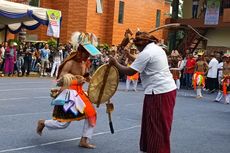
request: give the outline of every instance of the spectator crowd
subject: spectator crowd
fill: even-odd
[[[29,76],[31,72],[35,73],[42,77],[56,77],[58,72],[58,68],[63,60],[70,55],[73,50],[72,46],[70,43],[62,45],[59,45],[59,47],[54,46],[50,46],[46,43],[42,42],[34,43],[28,42],[18,45],[13,41],[0,44],[0,71],[2,71],[1,76],[16,76],[20,77],[25,76]],[[189,90],[194,88],[194,76],[197,66],[197,62],[201,59],[198,56],[196,50],[194,53],[187,49],[184,54],[180,55],[177,50],[173,50],[168,57],[169,66],[178,89],[183,88]],[[205,65],[204,70],[204,79],[205,85],[201,89],[209,93],[213,93],[219,90],[221,85],[223,65],[224,58],[223,57],[223,52],[213,52],[207,56],[202,54],[202,60]],[[93,74],[100,66],[109,62],[109,57],[112,56],[116,58],[122,64],[127,66],[131,65],[131,61],[126,58],[122,52],[119,52],[116,46],[101,45],[99,48],[102,54],[95,57],[90,57],[87,62],[87,67],[90,74]],[[126,82],[126,91],[128,91],[132,82],[133,84],[133,90],[137,92],[137,86],[138,82],[140,82],[138,73],[133,76],[120,76],[120,81]],[[137,56],[138,50],[133,46],[129,48],[129,53],[133,55],[133,56]],[[200,93],[199,98],[203,97]]]
[[[175,49],[168,57],[169,66],[174,78],[176,84],[178,89],[183,88],[189,90],[195,89],[195,86],[199,85],[198,84],[196,78],[195,77],[195,73],[198,72],[204,76],[200,79],[200,83],[199,86],[201,86],[200,90],[205,91],[206,91],[211,94],[219,91],[223,92],[223,83],[224,77],[229,75],[227,69],[229,68],[225,68],[226,74],[224,76],[223,73],[224,68],[223,67],[224,63],[229,61],[229,57],[230,55],[228,50],[227,53],[221,52],[212,52],[208,55],[203,52],[204,53],[197,53],[200,51],[191,52],[190,50],[186,50],[184,55],[180,55]],[[202,94],[201,93],[197,93],[197,98],[202,98]],[[217,98],[213,101],[217,102],[220,102],[221,98]],[[225,103],[229,105],[229,99],[225,99]],[[228,93],[228,88],[227,91]]]

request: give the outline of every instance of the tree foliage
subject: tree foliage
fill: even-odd
[[[39,6],[39,4],[40,0],[30,0],[29,3],[29,5],[34,6]]]

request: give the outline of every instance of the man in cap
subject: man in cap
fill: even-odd
[[[129,75],[133,75],[139,71],[142,83],[145,90],[145,96],[143,108],[142,124],[141,128],[140,149],[141,151],[149,153],[170,153],[170,138],[171,128],[173,117],[173,113],[176,97],[176,86],[171,73],[170,72],[167,59],[167,55],[163,49],[154,43],[157,40],[147,32],[137,32],[134,41],[135,46],[137,47],[140,52],[139,54],[130,67],[125,67],[120,64],[113,58],[110,59],[110,63],[117,67],[120,72]]]
[[[68,57],[65,60],[60,66],[58,72],[57,78],[58,80],[62,78],[62,76],[68,73],[75,75],[78,75],[83,76],[87,79],[89,79],[88,71],[87,73],[86,71],[86,61],[88,60],[89,56],[90,55],[94,56],[100,54],[102,54],[96,49],[97,48],[93,45],[95,40],[90,40],[92,39],[96,39],[94,35],[90,33],[81,33],[77,32],[73,34],[72,39],[75,51]],[[64,112],[63,106],[58,106],[57,104],[54,108],[53,113],[53,119],[47,120],[40,120],[38,121],[37,132],[40,136],[45,126],[48,129],[63,129],[69,126],[70,122],[73,121],[84,119],[83,117],[85,116],[85,120],[83,129],[83,133],[79,146],[92,149],[95,148],[95,145],[90,144],[89,141],[92,137],[94,129],[96,125],[96,111],[91,103],[87,103],[83,100],[86,106],[86,111],[89,111],[90,114],[95,114],[89,118],[84,114],[80,115],[81,116],[76,116],[69,112]],[[81,88],[83,87],[78,87]]]

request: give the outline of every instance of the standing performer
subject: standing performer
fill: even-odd
[[[204,75],[207,73],[208,69],[208,65],[204,60],[204,56],[203,58],[204,51],[200,50],[199,49],[197,56],[198,54],[198,58],[195,66],[195,71],[193,77],[193,86],[195,91],[196,89],[197,95],[196,99],[197,98],[201,98],[203,97],[201,91],[203,87],[204,89],[205,85],[205,79]]]
[[[140,52],[139,54],[130,67],[123,66],[117,62],[115,58],[110,58],[110,63],[117,67],[120,72],[127,75],[133,75],[139,71],[142,82],[142,84],[145,90],[145,96],[143,108],[142,125],[141,129],[140,148],[141,151],[149,153],[170,153],[170,138],[171,128],[173,117],[173,112],[176,99],[176,86],[171,73],[170,72],[167,59],[167,55],[163,49],[154,43],[156,38],[152,36],[146,32],[137,32],[134,41],[135,46],[137,47]]]
[[[47,120],[38,120],[37,132],[40,136],[45,126],[49,130],[56,129],[63,129],[69,126],[70,122],[78,120],[85,119],[83,130],[83,134],[79,145],[80,147],[91,148],[91,149],[96,147],[88,142],[91,138],[96,124],[96,111],[93,106],[89,101],[83,90],[81,85],[74,83],[70,88],[77,91],[85,105],[85,110],[83,115],[79,112],[77,116],[70,112],[66,112],[64,107],[59,105],[55,105],[53,112],[53,119]],[[62,79],[63,75],[69,73],[73,75],[78,75],[86,77],[86,81],[89,77],[88,72],[86,72],[86,62],[89,57],[89,54],[94,55],[102,54],[93,46],[97,44],[97,40],[94,34],[88,33],[85,34],[77,32],[73,34],[72,39],[75,51],[70,56],[66,58],[64,62],[60,65],[57,78],[58,80]],[[89,50],[86,45],[91,45]]]
[[[174,49],[171,54],[171,65],[170,70],[173,76],[173,80],[174,78],[178,91],[180,88],[180,84],[181,70],[183,69],[181,62],[182,64],[182,59],[179,54],[177,50],[174,51]]]
[[[133,89],[136,93],[137,89],[137,86],[139,77],[139,73],[137,73],[131,76],[127,76],[126,81],[126,91],[129,91],[130,84],[132,81],[133,85]],[[135,57],[137,56],[136,52],[137,50],[135,46],[133,44],[132,47],[130,49],[130,56],[131,54],[134,58]],[[127,63],[125,64],[129,67],[132,63],[134,61],[130,60],[128,59],[130,58],[127,58],[125,63]]]
[[[225,104],[229,104],[230,102],[230,51],[226,51],[228,52],[224,54],[223,58],[224,62],[223,66],[222,81],[221,79],[220,89],[217,96],[215,100],[215,102],[220,102],[221,98],[222,100],[223,94],[225,98]]]

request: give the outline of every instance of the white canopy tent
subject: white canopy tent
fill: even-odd
[[[48,25],[49,21],[47,14],[47,11],[48,9],[36,7],[33,7],[28,5],[17,3],[12,2],[4,0],[0,0],[0,31],[3,30],[9,30],[10,32],[15,34],[21,31],[21,28],[24,28],[29,30],[33,30],[40,26],[41,24],[46,25]]]

